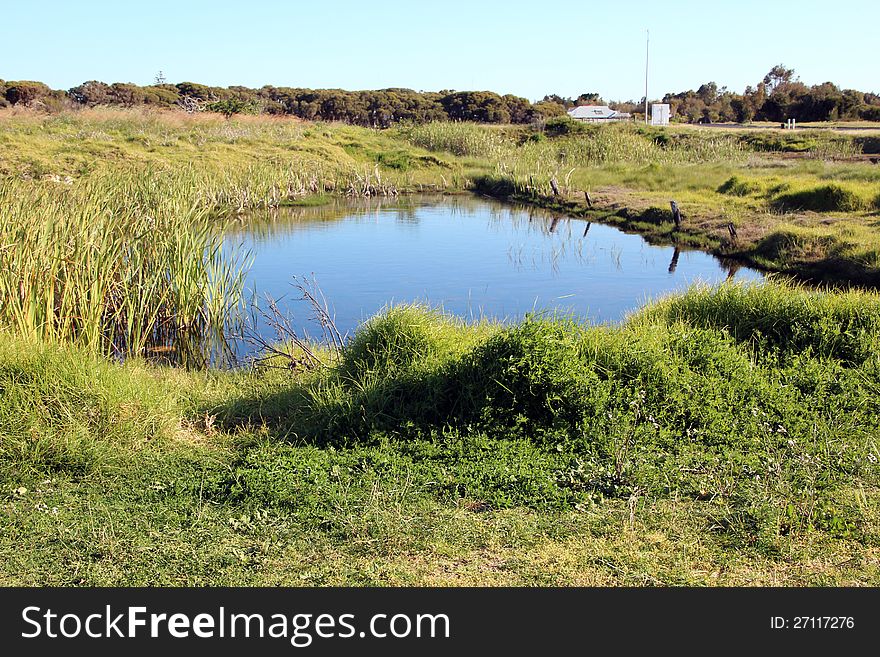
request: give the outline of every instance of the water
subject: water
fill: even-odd
[[[293,277],[314,277],[335,313],[338,330],[350,333],[363,321],[390,304],[421,302],[468,319],[487,317],[512,321],[534,311],[563,311],[593,322],[617,322],[652,298],[656,298],[699,281],[717,283],[728,279],[758,281],[762,274],[699,251],[679,251],[669,246],[652,246],[639,237],[608,226],[560,216],[537,209],[513,207],[470,196],[409,198],[398,201],[342,202],[322,207],[281,209],[260,217],[249,217],[242,228],[228,234],[227,245],[247,249],[253,259],[245,287],[259,299],[271,296],[299,332],[309,331],[309,311],[291,284]],[[270,339],[275,334],[265,321],[258,318],[256,330]],[[239,355],[246,355],[252,347],[242,340],[235,347]],[[312,324],[310,334],[314,337],[321,332]]]

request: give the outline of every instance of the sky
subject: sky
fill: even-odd
[[[170,83],[189,81],[212,85],[277,86],[356,89],[403,87],[419,90],[492,90],[537,100],[550,93],[573,97],[595,91],[607,100],[638,100],[644,96],[646,31],[650,31],[649,98],[693,88],[711,80],[736,92],[759,82],[774,64],[785,63],[806,85],[831,81],[844,88],[880,92],[877,43],[880,20],[879,0],[852,0],[836,3],[811,0],[662,1],[620,0],[509,0],[421,2],[392,0],[226,1],[153,0],[149,2],[44,0],[38,3],[1,0],[0,80],[40,80],[54,88],[67,89],[87,80],[152,84],[160,69]]]

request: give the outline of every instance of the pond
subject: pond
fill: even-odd
[[[512,321],[532,312],[565,312],[595,323],[619,321],[648,301],[698,282],[717,283],[725,280],[754,281],[762,279],[761,273],[700,251],[650,245],[639,236],[607,226],[531,208],[511,206],[473,196],[441,196],[353,202],[339,201],[319,207],[278,209],[263,216],[250,216],[226,237],[228,246],[249,251],[252,260],[245,287],[264,307],[266,297],[273,298],[298,332],[309,331],[309,310],[292,284],[294,277],[315,279],[333,311],[339,331],[350,334],[359,324],[388,305],[419,302],[473,321],[481,317]],[[255,330],[271,339],[275,333],[264,318],[257,317]],[[247,356],[254,347],[242,339],[234,346],[238,356]],[[311,325],[311,336],[321,332]]]

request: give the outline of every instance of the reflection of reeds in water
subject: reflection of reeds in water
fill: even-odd
[[[539,270],[548,266],[553,274],[558,273],[562,262],[569,260],[583,266],[596,262],[596,246],[575,236],[575,231],[569,221],[559,221],[554,229],[557,239],[547,240],[541,240],[531,244],[528,250],[525,244],[511,245],[508,249],[508,258],[517,271],[523,271],[527,269]],[[551,226],[543,222],[543,229],[533,223],[534,227],[533,231],[543,234],[552,235],[549,231]]]

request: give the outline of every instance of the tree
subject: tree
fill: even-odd
[[[566,97],[562,97],[556,94],[549,94],[544,96],[542,100],[544,102],[551,102],[556,103],[560,105],[565,109],[569,109],[575,105],[574,101],[570,98]]]
[[[259,107],[256,102],[243,100],[236,98],[228,98],[226,99],[212,102],[205,105],[205,110],[222,114],[228,119],[235,114],[259,114]]]
[[[68,96],[76,102],[89,107],[108,104],[111,102],[111,87],[103,82],[93,80],[85,82],[78,86],[71,88],[68,92]]]
[[[697,96],[707,105],[713,105],[718,99],[719,93],[717,84],[714,82],[709,82],[700,86],[697,92]]]
[[[208,86],[190,82],[183,82],[176,85],[175,86],[181,97],[189,97],[199,101],[208,101],[216,99],[212,89]]]
[[[10,104],[28,106],[37,101],[52,95],[52,91],[48,86],[41,82],[29,81],[6,82],[5,98]]]
[[[794,69],[788,69],[782,64],[777,64],[763,77],[763,82],[768,91],[768,95],[772,94],[776,89],[793,81],[794,77]]]
[[[110,87],[109,93],[110,93],[111,102],[126,107],[131,107],[146,103],[147,92],[143,88],[131,83],[113,83]]]
[[[580,94],[574,103],[575,106],[594,105],[604,105],[605,103],[600,94],[593,92],[589,92]]]
[[[534,118],[550,118],[558,116],[562,116],[566,114],[566,110],[565,106],[557,102],[545,99],[534,104],[533,107]]]

